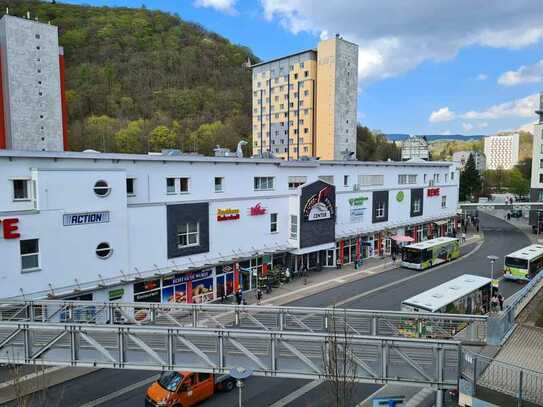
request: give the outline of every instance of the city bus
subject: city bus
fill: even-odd
[[[460,255],[460,242],[458,238],[445,237],[441,237],[418,243],[409,245],[402,248],[402,259],[401,266],[407,268],[421,270],[458,258]]]
[[[543,245],[537,244],[533,244],[522,249],[516,251],[505,256],[504,263],[504,279],[529,281],[530,280],[543,269]]]
[[[472,314],[479,315],[484,314],[489,311],[489,307],[491,284],[491,279],[479,276],[465,274],[403,301],[401,305],[402,311],[411,312],[447,313],[456,314]]]

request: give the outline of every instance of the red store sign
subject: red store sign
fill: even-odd
[[[258,216],[266,214],[266,208],[262,206],[262,203],[258,202],[254,207],[250,207],[250,215],[253,216]]]
[[[439,196],[440,194],[440,188],[428,188],[427,191],[427,195],[428,197],[432,197]]]
[[[20,234],[18,231],[18,227],[19,219],[17,218],[8,218],[0,221],[0,227],[2,231],[2,235],[4,239],[15,239],[20,238]]]

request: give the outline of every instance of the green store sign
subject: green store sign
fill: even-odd
[[[118,288],[120,289],[116,289],[109,291],[108,295],[110,301],[117,300],[122,298],[124,294],[124,288]]]
[[[405,196],[404,192],[403,191],[399,191],[396,195],[396,198],[397,202],[402,202],[404,200]]]
[[[349,204],[352,206],[360,206],[364,205],[365,201],[369,200],[368,199],[367,197],[355,197],[357,198],[353,198],[349,199]]]

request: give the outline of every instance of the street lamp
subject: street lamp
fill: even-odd
[[[490,260],[491,266],[491,286],[489,302],[489,313],[491,309],[491,299],[494,293],[494,265],[495,261],[499,259],[499,257],[494,255],[490,255],[486,257],[488,258],[486,259]]]
[[[239,390],[239,407],[242,407],[242,390],[243,384],[242,380],[243,380],[249,377],[252,373],[253,372],[249,369],[244,367],[238,367],[234,368],[229,371],[229,375],[235,379],[236,379],[236,384]]]

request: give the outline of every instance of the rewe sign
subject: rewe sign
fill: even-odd
[[[20,237],[20,233],[18,231],[18,226],[19,218],[7,218],[0,221],[0,225],[1,233],[4,239],[16,239]]]

